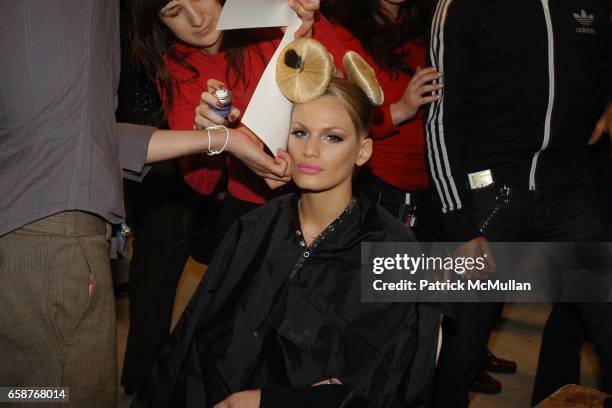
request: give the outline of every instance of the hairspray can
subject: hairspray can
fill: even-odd
[[[216,106],[211,107],[212,111],[216,113],[225,119],[229,117],[231,110],[232,104],[232,100],[230,92],[224,88],[219,88],[214,91],[213,94],[222,105],[222,107],[220,108]]]

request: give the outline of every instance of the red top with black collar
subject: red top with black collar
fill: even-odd
[[[390,110],[390,105],[398,101],[402,96],[412,77],[406,73],[400,72],[394,75],[380,67],[373,58],[361,45],[358,39],[346,29],[339,25],[334,26],[338,37],[348,49],[356,51],[374,68],[378,80],[384,92],[385,98],[384,104],[375,110],[374,121],[371,131],[371,135],[374,140],[374,150],[368,165],[372,173],[389,184],[399,189],[414,191],[428,189],[428,178],[425,157],[425,138],[423,124],[423,115],[420,111],[415,118],[396,126],[392,122]],[[406,63],[414,72],[418,66],[425,67],[425,50],[423,45],[408,40],[402,47],[402,51],[407,51]]]

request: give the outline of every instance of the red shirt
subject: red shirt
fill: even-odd
[[[217,79],[230,87],[235,81],[233,72],[227,78],[227,62],[224,52],[208,54],[184,45],[177,45],[177,52],[187,55],[185,61],[199,71],[198,79],[192,79],[194,74],[168,58],[166,62],[169,72],[179,83],[173,89],[174,101],[168,116],[168,124],[171,129],[193,129],[196,108],[200,101],[201,93],[207,91],[206,83],[207,79]],[[233,105],[243,114],[269,61],[273,55],[283,35],[279,28],[269,30],[257,30],[258,40],[245,48],[244,67],[246,81],[241,81],[231,88]],[[227,157],[228,175],[228,192],[240,200],[263,204],[270,198],[272,193],[263,180],[249,169],[237,159],[229,155]],[[186,182],[202,194],[210,193],[220,178],[220,167],[207,157],[195,156],[181,160],[181,166]],[[336,38],[334,29],[326,19],[319,14],[313,28],[313,37],[325,45],[333,55],[337,66],[341,66],[345,49]],[[264,56],[263,61],[257,49]]]
[[[405,73],[399,72],[394,76],[389,72],[380,68],[371,55],[365,51],[357,38],[342,26],[335,26],[338,37],[348,49],[358,52],[374,69],[385,96],[384,104],[375,111],[371,135],[374,140],[373,154],[368,165],[373,174],[396,188],[404,190],[423,190],[428,188],[428,178],[425,157],[425,140],[423,119],[421,112],[414,118],[397,126],[393,125],[390,110],[390,105],[399,101],[412,77]],[[425,67],[425,48],[420,44],[410,41],[402,47],[402,51],[409,51],[405,62],[414,72],[418,66]]]

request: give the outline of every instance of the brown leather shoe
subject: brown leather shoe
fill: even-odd
[[[516,362],[499,358],[497,357],[491,352],[487,350],[487,356],[485,366],[485,370],[490,372],[501,373],[515,373],[517,370],[517,366]]]
[[[482,370],[476,377],[470,388],[471,391],[479,393],[488,394],[497,394],[501,392],[502,387],[501,383]]]

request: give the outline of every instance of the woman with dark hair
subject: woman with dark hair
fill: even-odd
[[[132,228],[134,235],[132,256],[129,265],[129,330],[121,379],[121,384],[128,394],[139,388],[143,383],[159,349],[169,335],[173,305],[178,282],[191,251],[192,244],[191,235],[197,201],[208,201],[208,198],[199,196],[183,181],[176,159],[153,164],[146,178],[140,183],[129,180],[124,180],[127,215],[127,222]],[[121,0],[121,73],[118,92],[117,122],[143,124],[165,128],[158,114],[161,104],[156,85],[131,58],[131,25],[129,19],[128,0]]]
[[[231,91],[233,108],[227,120],[206,105],[202,116],[208,122],[197,124],[204,128],[214,125],[238,126],[238,130],[250,134],[253,139],[259,140],[244,127],[239,127],[238,117],[248,104],[261,76],[282,38],[282,32],[278,29],[257,29],[221,31],[215,29],[224,1],[216,0],[202,0],[195,2],[187,0],[134,0],[132,12],[135,29],[135,55],[146,66],[156,70],[170,129],[193,129],[195,122],[195,109],[202,100],[215,105],[216,100],[212,93],[216,88],[223,87]],[[228,156],[227,161],[228,183],[228,193],[222,205],[218,221],[217,242],[221,239],[233,221],[243,214],[266,202],[272,195],[271,187],[278,187],[278,181],[259,178],[239,161]],[[288,0],[290,6],[301,16],[303,23],[295,36],[311,35],[327,45],[332,53],[338,54],[344,49],[335,39],[334,30],[324,18],[316,14],[320,0]],[[192,157],[181,161],[182,170],[186,181],[198,192],[208,195],[220,178],[222,164],[203,157]],[[280,157],[286,157],[282,151]]]
[[[281,54],[277,70],[277,82],[285,95],[294,102],[288,148],[294,164],[291,173],[299,192],[278,198],[238,220],[228,233],[169,341],[162,350],[148,383],[135,397],[133,407],[297,408],[358,407],[396,408],[409,406],[433,370],[436,343],[422,339],[436,334],[438,310],[412,302],[361,302],[361,242],[408,242],[413,238],[405,226],[380,207],[353,195],[352,183],[355,169],[365,164],[371,155],[372,143],[368,136],[373,105],[382,103],[382,93],[371,68],[354,52],[344,58],[348,80],[332,78],[333,64],[325,47],[313,40],[300,39],[290,45]]]
[[[374,142],[374,154],[362,178],[360,188],[405,223],[411,226],[421,240],[431,240],[431,222],[427,211],[430,207],[427,202],[428,179],[425,161],[425,143],[421,107],[437,99],[432,93],[441,89],[440,76],[433,68],[425,68],[425,38],[431,16],[430,5],[424,0],[391,1],[387,0],[367,0],[363,1],[335,0],[331,4],[336,31],[346,47],[357,51],[373,66],[386,96],[386,101],[375,113],[372,131]],[[431,84],[434,80],[439,83]]]

